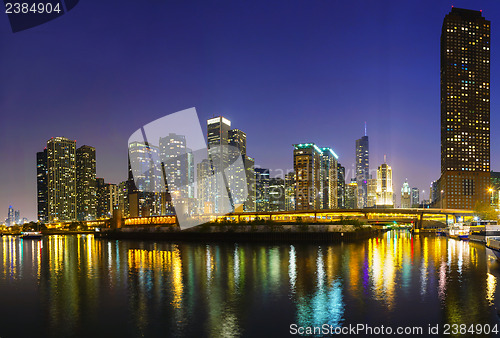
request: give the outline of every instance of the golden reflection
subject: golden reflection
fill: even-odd
[[[487,279],[486,284],[487,288],[486,293],[486,298],[488,302],[489,306],[494,306],[495,293],[496,289],[497,282],[496,277],[491,274],[492,273],[487,273]]]
[[[174,308],[180,308],[182,302],[183,288],[184,290],[183,280],[182,263],[179,250],[176,245],[172,250],[165,251],[159,250],[128,249],[128,259],[129,269],[138,271],[141,276],[144,276],[147,270],[152,271],[159,275],[163,274],[164,272],[171,273],[172,280],[171,280],[173,299],[171,303]]]

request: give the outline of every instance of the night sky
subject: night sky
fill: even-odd
[[[41,151],[50,137],[63,136],[77,140],[77,147],[86,144],[97,148],[97,175],[114,184],[127,179],[127,139],[139,127],[165,115],[195,106],[205,131],[207,118],[221,114],[232,121],[232,126],[247,132],[247,152],[263,168],[292,170],[293,143],[313,142],[322,147],[332,147],[351,177],[354,164],[355,140],[363,135],[366,120],[370,142],[370,168],[374,169],[383,162],[384,153],[393,169],[394,189],[399,193],[405,178],[428,195],[430,182],[440,177],[440,137],[439,46],[442,21],[452,6],[483,10],[483,16],[492,21],[491,56],[491,92],[492,170],[500,170],[498,124],[500,63],[498,59],[500,11],[500,1],[354,1],[310,0],[224,1],[158,0],[112,1],[82,0],[72,11],[48,23],[22,32],[12,33],[6,15],[0,13],[0,46],[2,65],[0,69],[0,109],[2,129],[0,135],[0,220],[6,219],[8,205],[21,210],[21,217],[36,218],[36,152]]]

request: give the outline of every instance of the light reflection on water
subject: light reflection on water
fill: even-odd
[[[374,325],[419,325],[424,327],[438,323],[499,323],[496,307],[500,266],[496,261],[488,261],[484,246],[473,243],[393,231],[379,237],[360,242],[327,245],[302,243],[271,245],[248,243],[226,244],[166,243],[97,240],[92,236],[47,236],[40,240],[24,240],[11,236],[0,237],[0,300],[3,305],[0,310],[0,336],[40,335],[44,336],[95,335],[96,331],[101,335],[145,336],[170,335],[227,336],[286,335],[292,322],[302,326],[339,325],[363,323]],[[10,313],[23,313],[33,322],[30,326],[22,325],[22,319],[4,320]]]

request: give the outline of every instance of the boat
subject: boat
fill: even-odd
[[[437,235],[440,236],[446,236],[447,234],[445,229],[438,229],[436,232]]]
[[[21,238],[26,239],[41,239],[42,237],[42,233],[38,231],[29,231],[27,232],[22,232],[21,234]]]
[[[451,238],[463,240],[468,240],[469,238],[469,226],[466,226],[461,223],[455,223],[455,224],[448,227],[448,236]]]
[[[489,237],[486,241],[486,247],[491,250],[496,257],[500,260],[500,237]]]
[[[477,242],[486,243],[487,239],[491,237],[500,237],[500,226],[496,220],[483,220],[479,221],[475,221],[471,222],[470,227],[469,239]]]

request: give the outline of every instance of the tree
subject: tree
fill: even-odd
[[[482,202],[478,201],[475,205],[474,212],[476,216],[483,220],[497,220],[498,218],[498,213],[494,208],[489,202]]]

